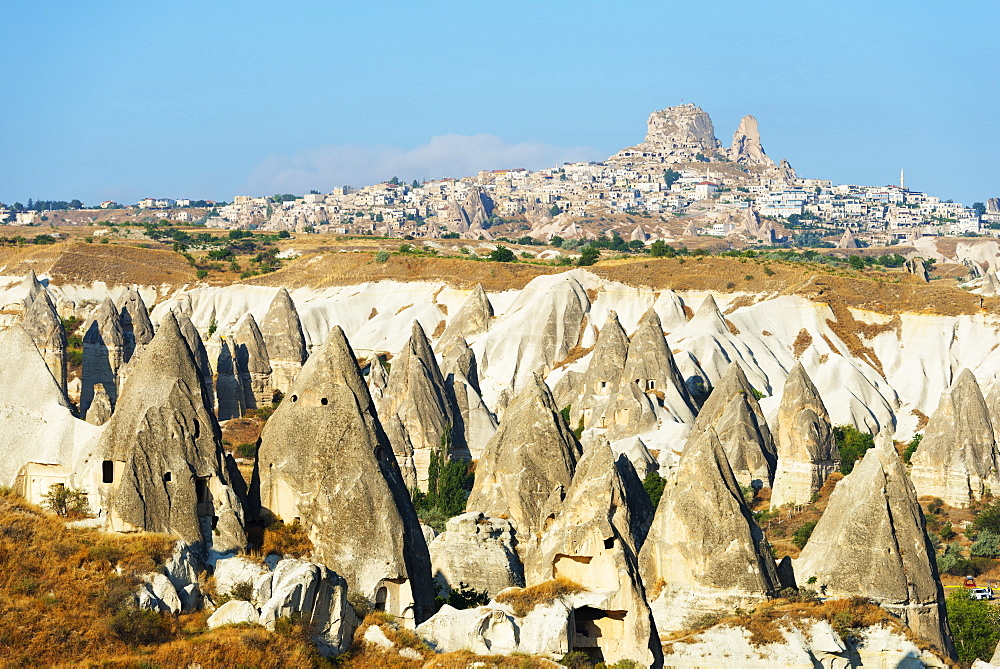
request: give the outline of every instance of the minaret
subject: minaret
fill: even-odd
[[[905,169],[901,168],[900,175],[900,189],[905,189],[905,183],[904,170]]]

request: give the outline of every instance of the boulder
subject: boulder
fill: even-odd
[[[260,325],[260,329],[269,357],[269,363],[272,370],[271,381],[275,389],[287,394],[288,389],[304,363],[308,354],[300,319],[294,303],[286,289],[282,287],[275,295]]]
[[[207,620],[208,629],[214,629],[226,625],[249,624],[259,624],[260,614],[251,602],[239,600],[230,600],[217,608]]]
[[[113,408],[117,405],[119,390],[119,372],[124,362],[124,338],[117,310],[110,298],[105,299],[91,317],[84,323],[82,384],[80,404],[80,415],[86,415],[93,398],[93,388],[96,383],[103,384]]]
[[[506,410],[500,428],[488,444],[477,466],[475,481],[466,508],[471,511],[481,511],[487,516],[509,518],[522,544],[542,528],[541,511],[554,490],[568,488],[582,449],[556,406],[549,390],[541,376],[536,374],[531,382],[512,401]]]
[[[347,600],[348,584],[343,578],[325,566],[295,559],[282,559],[274,568],[271,585],[271,597],[261,605],[259,623],[273,632],[278,619],[298,614],[308,624],[313,641],[324,655],[335,655],[347,650],[351,643],[358,623],[354,610]]]
[[[837,484],[826,508],[794,566],[798,579],[804,582],[815,577],[815,586],[831,597],[863,596],[872,599],[907,623],[914,633],[950,656],[954,652],[947,625],[944,595],[936,565],[935,550],[928,537],[923,516],[914,487],[888,433],[883,432],[851,473]]]
[[[325,343],[313,353],[262,432],[257,462],[262,507],[289,522],[297,519],[313,541],[313,558],[343,575],[350,587],[411,624],[422,622],[432,611],[433,595],[428,551],[408,491],[357,364],[354,353],[339,326],[334,328]]]
[[[777,415],[777,448],[778,458],[771,499],[771,508],[777,508],[785,504],[807,504],[820,489],[828,476],[839,468],[840,458],[828,412],[816,388],[801,363],[797,363],[786,380]]]
[[[709,428],[684,450],[673,479],[668,479],[648,535],[639,555],[640,571],[660,634],[684,628],[689,619],[708,612],[731,611],[736,607],[752,608],[777,593],[779,583],[775,564],[765,537],[753,518],[714,429]]]
[[[433,575],[438,585],[445,593],[459,588],[461,583],[474,590],[494,596],[506,588],[514,586],[524,587],[523,567],[516,550],[516,542],[510,522],[501,518],[489,518],[478,512],[466,512],[447,521],[445,531],[428,543]]]
[[[968,507],[973,500],[980,499],[989,489],[1000,490],[1000,461],[989,411],[976,378],[969,369],[964,369],[950,388],[943,392],[937,408],[929,420],[921,442],[911,459],[911,478],[919,496],[936,496],[954,507]]]
[[[252,592],[251,602],[259,607],[271,597],[271,570],[266,566],[242,556],[234,557],[218,560],[215,566],[214,574],[216,592],[221,595],[230,595],[235,587],[244,584],[249,584]]]
[[[733,361],[713,389],[698,415],[689,438],[693,439],[710,427],[714,428],[725,450],[734,474],[741,485],[770,486],[773,479],[777,458],[777,452],[769,429],[752,387],[738,362]]]
[[[128,383],[111,418],[105,425],[97,450],[102,458],[93,465],[100,471],[99,493],[108,517],[108,528],[119,531],[145,531],[172,534],[189,544],[224,551],[243,548],[246,544],[242,509],[222,466],[223,454],[219,427],[205,400],[195,362],[172,313],[168,313],[154,339],[137,358]]]
[[[136,596],[139,609],[150,610],[176,614],[181,612],[182,608],[180,597],[170,580],[163,573],[153,572],[142,576],[143,583]]]
[[[414,320],[409,341],[394,362],[379,408],[379,413],[404,476],[404,480],[409,488],[427,489],[428,469],[433,451],[441,448],[449,437],[451,441],[451,455],[469,458],[463,432],[455,429],[457,410],[446,388],[444,379],[428,340],[418,321]]]

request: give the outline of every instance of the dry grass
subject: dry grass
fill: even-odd
[[[793,352],[795,357],[799,358],[802,354],[812,343],[813,339],[810,333],[805,328],[801,328],[793,344]]]
[[[724,321],[732,335],[737,336],[741,334],[739,330],[733,322],[726,318],[724,318]]]
[[[256,444],[266,421],[256,417],[244,417],[221,422],[223,442],[231,451],[240,444]]]
[[[46,246],[10,247],[0,248],[0,272],[10,275],[22,275],[33,269],[40,274],[47,274],[57,283],[78,283],[89,284],[99,280],[114,285],[132,284],[153,285],[167,284],[177,286],[196,281],[195,271],[182,256],[172,251],[138,247],[126,244],[91,244],[70,242]]]
[[[911,409],[911,414],[918,418],[918,421],[915,430],[918,432],[924,429],[927,425],[929,421],[929,417],[924,413],[918,409],[914,408],[915,409]]]
[[[563,596],[582,592],[586,589],[579,584],[564,578],[558,578],[531,587],[520,589],[513,589],[503,592],[495,598],[498,603],[509,604],[517,617],[523,617],[539,605],[550,603]]]
[[[276,521],[264,528],[262,551],[263,555],[275,554],[297,558],[310,555],[313,549],[313,545],[306,532],[298,522],[286,523]]]

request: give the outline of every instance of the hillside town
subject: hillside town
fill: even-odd
[[[969,206],[906,188],[902,169],[897,184],[879,186],[836,184],[829,180],[799,177],[788,161],[773,162],[762,146],[756,118],[745,115],[727,148],[717,139],[710,116],[694,104],[684,104],[652,113],[644,141],[600,162],[569,163],[536,171],[519,168],[482,171],[473,176],[407,183],[396,178],[366,187],[338,186],[326,194],[314,191],[306,195],[236,196],[231,204],[147,197],[135,204],[139,212],[223,229],[251,229],[433,239],[444,237],[490,240],[501,236],[530,237],[543,243],[555,236],[572,239],[614,234],[644,242],[702,235],[726,238],[746,244],[770,246],[792,241],[794,232],[815,232],[814,240],[835,235],[841,247],[885,246],[937,235],[1000,235],[1000,198]],[[19,225],[39,224],[45,212],[1,206],[0,220]],[[121,208],[116,202],[104,201],[100,209]]]

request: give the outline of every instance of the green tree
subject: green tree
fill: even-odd
[[[974,531],[978,533],[987,532],[1000,536],[1000,499],[981,510],[973,520],[971,526]]]
[[[794,531],[792,541],[793,544],[800,549],[804,548],[815,528],[817,522],[816,520],[807,522]]]
[[[86,491],[71,489],[62,484],[52,484],[42,498],[42,506],[48,510],[62,517],[89,517],[91,512]]]
[[[550,215],[554,217],[562,213],[562,209],[557,205],[553,204],[549,211]]]
[[[581,255],[577,262],[578,266],[590,266],[596,263],[600,255],[600,250],[595,246],[588,244],[581,249]]]
[[[557,235],[550,238],[549,243],[552,246],[558,248],[562,246],[565,240],[560,236]]]
[[[672,169],[666,169],[663,174],[664,181],[667,187],[669,188],[677,181],[681,178],[681,174],[679,172]]]
[[[987,531],[979,534],[975,542],[970,549],[970,554],[975,557],[1000,558],[1000,535]]]
[[[665,487],[666,479],[654,471],[650,471],[643,480],[642,484],[648,495],[652,506],[656,508],[663,493]]]
[[[440,447],[432,451],[428,469],[428,488],[426,494],[415,490],[412,495],[416,509],[421,520],[441,531],[448,519],[463,512],[465,508],[467,493],[471,489],[473,481],[470,461],[457,459],[452,459],[452,434],[450,424],[441,437]]]
[[[502,245],[497,245],[495,249],[487,256],[489,260],[497,262],[511,262],[515,261],[515,254],[508,248]]]
[[[859,270],[863,269],[865,265],[864,259],[860,256],[856,255],[851,255],[849,258],[849,265],[852,269]]]
[[[992,655],[1000,635],[1000,612],[987,601],[973,600],[967,588],[954,588],[948,596],[946,604],[948,621],[959,659],[965,663],[971,663],[978,659],[988,660]]]
[[[841,472],[846,475],[852,471],[856,461],[863,457],[866,451],[874,446],[874,440],[871,434],[861,432],[851,425],[842,425],[834,428],[834,433],[841,458]]]
[[[986,214],[986,207],[984,203],[980,202],[975,202],[971,207],[980,215]]]
[[[913,454],[915,453],[922,439],[923,434],[916,434],[906,448],[905,448],[902,456],[905,463],[909,464]]]
[[[673,248],[662,240],[658,239],[650,244],[649,249],[650,255],[653,257],[674,257],[676,253]]]
[[[422,185],[415,179],[414,179],[411,185],[412,188],[418,188]]]

